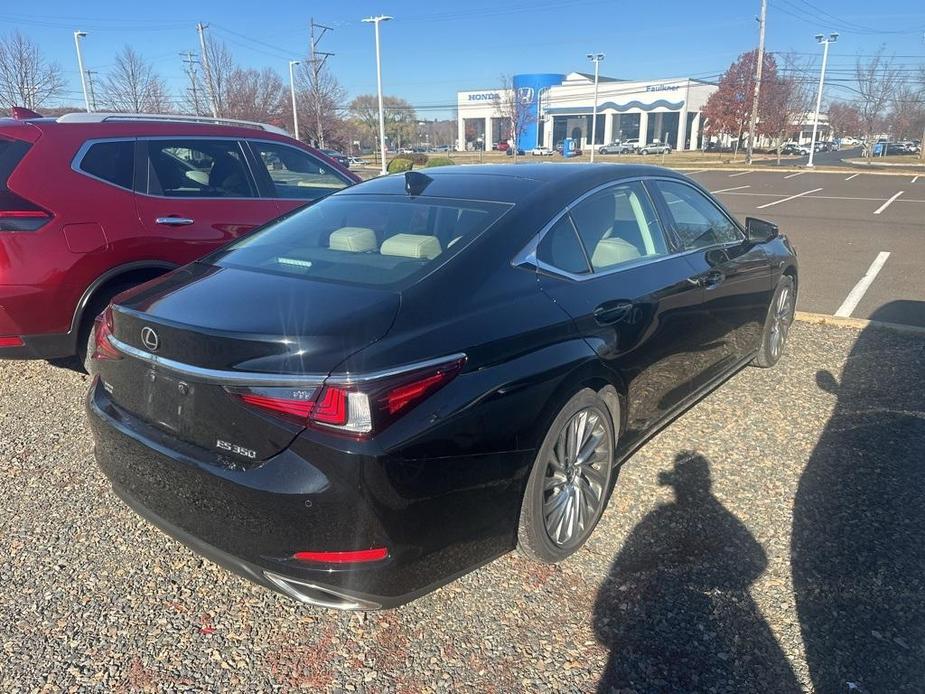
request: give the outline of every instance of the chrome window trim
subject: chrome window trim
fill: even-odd
[[[120,352],[144,362],[159,367],[197,382],[219,385],[284,386],[319,386],[323,384],[354,385],[377,380],[468,358],[465,353],[457,353],[433,359],[419,361],[366,373],[302,374],[275,374],[263,372],[248,372],[206,368],[187,364],[142,350],[126,343],[109,334],[107,338],[112,346]]]
[[[638,182],[642,184],[666,241],[674,241],[668,238],[668,233],[645,182],[662,180],[682,183],[703,194],[696,186],[683,180],[667,176],[638,176],[604,183],[584,193],[570,203],[552,218],[510,262],[513,267],[528,265],[547,274],[579,282],[612,275],[618,272],[660,262],[665,260],[713,250],[722,249],[740,245],[745,239],[688,250],[681,249],[659,256],[641,258],[616,265],[610,269],[602,271],[595,271],[592,266],[591,273],[577,274],[566,271],[538,260],[536,253],[539,244],[543,238],[560,219],[588,197],[612,187],[629,183]],[[741,228],[735,220],[730,218],[722,208],[717,207],[723,214],[741,233]]]
[[[131,187],[124,187],[95,175],[81,169],[80,165],[91,147],[96,144],[102,144],[118,142],[131,142],[133,143],[139,139],[134,137],[120,137],[98,138],[86,140],[77,151],[71,161],[71,169],[78,174],[100,182],[122,191],[126,191],[130,193],[135,193],[134,186],[134,175],[135,163],[133,159],[132,175],[133,181]]]

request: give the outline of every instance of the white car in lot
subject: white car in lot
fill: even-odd
[[[639,154],[643,155],[654,154],[670,154],[672,150],[671,146],[665,143],[662,143],[655,141],[644,146],[638,149]]]
[[[531,150],[532,156],[551,156],[555,154],[555,151],[549,148],[543,147],[536,147]]]

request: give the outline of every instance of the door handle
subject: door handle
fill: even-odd
[[[622,302],[608,302],[600,305],[594,309],[593,314],[595,321],[601,325],[610,325],[621,321],[631,314],[634,305],[630,302]]]
[[[175,226],[185,226],[193,224],[195,220],[189,218],[177,216],[165,216],[156,218],[156,223],[160,225]]]

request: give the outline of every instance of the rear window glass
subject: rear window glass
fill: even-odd
[[[400,196],[350,196],[331,196],[310,207],[283,218],[221,251],[207,260],[215,264],[317,279],[378,286],[393,285],[423,274],[457,251],[499,219],[511,205],[499,203]]]
[[[95,177],[124,188],[132,189],[133,185],[134,159],[134,141],[127,141],[99,142],[91,145],[81,160],[79,166],[80,170]]]

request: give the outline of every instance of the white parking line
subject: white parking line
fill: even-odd
[[[729,177],[733,177],[745,175],[751,173],[751,171],[744,171],[736,173],[732,174],[731,173]]]
[[[850,317],[860,301],[880,271],[890,255],[890,252],[880,252],[874,260],[863,277],[857,283],[837,310],[834,315],[840,317]]]
[[[861,174],[860,173],[856,173],[854,174],[853,174],[844,179],[845,181],[849,181]]]
[[[709,171],[709,169],[700,169],[696,170],[688,171],[686,173],[689,175],[706,172],[707,171]]]
[[[756,209],[761,209],[775,205],[785,202],[808,195],[815,192],[822,190],[822,187],[810,190],[797,194],[786,197],[782,199],[778,200],[758,206]]]
[[[900,191],[894,195],[890,198],[874,212],[875,215],[879,215],[893,202],[902,195],[904,191]]]
[[[739,190],[745,189],[751,187],[748,185],[744,185],[740,186],[711,191],[710,190],[711,194],[714,194]]]
[[[784,177],[786,179],[792,178],[806,173],[808,172],[802,171],[794,173],[793,173]]]
[[[914,183],[917,181],[920,176],[919,175],[915,175],[911,182]]]

